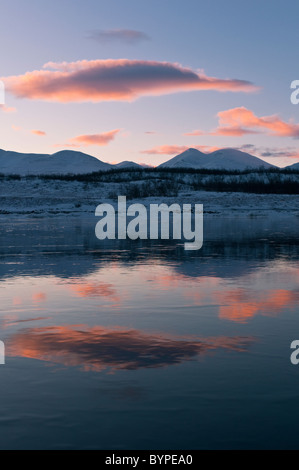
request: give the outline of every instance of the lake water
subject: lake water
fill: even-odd
[[[298,307],[299,295],[299,217],[271,217],[205,218],[204,246],[199,252],[185,252],[182,244],[171,241],[129,241],[101,242],[94,237],[95,220],[91,218],[14,219],[2,218],[0,232],[0,290],[1,296],[0,337],[6,347],[6,364],[0,366],[0,449],[174,449],[299,448],[298,425],[299,368],[290,363],[290,343],[299,337]]]

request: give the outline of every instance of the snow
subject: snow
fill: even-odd
[[[110,194],[125,195],[123,183],[108,182],[90,183],[75,181],[46,180],[38,178],[23,178],[19,180],[2,180],[0,187],[0,217],[15,216],[37,217],[54,216],[64,216],[71,214],[81,216],[88,215],[93,216],[98,205],[104,202],[117,206],[117,199]],[[163,203],[170,204],[174,203],[183,204],[204,204],[205,217],[231,216],[238,217],[245,215],[256,216],[265,216],[273,214],[299,216],[299,195],[271,194],[255,194],[232,192],[193,191],[189,189],[183,189],[174,197],[153,197],[135,200],[128,200],[128,205],[137,202],[148,206],[152,203],[159,204]]]
[[[46,179],[27,175],[64,174],[81,174],[109,170],[115,168],[143,168],[133,162],[126,161],[116,165],[110,165],[84,153],[67,150],[50,155],[24,154],[0,150],[0,173],[21,175],[21,179],[15,179],[9,176],[1,178],[0,191],[0,216],[19,215],[38,217],[63,215],[73,213],[81,216],[85,214],[93,215],[96,207],[103,202],[117,204],[117,195],[126,195],[126,190],[132,187],[132,173],[121,173],[122,178],[113,178],[113,174],[105,175],[99,182],[77,181],[66,181],[55,179]],[[172,178],[178,189],[177,197],[149,197],[136,201],[148,205],[154,203],[204,204],[205,216],[232,214],[237,215],[248,214],[256,216],[274,213],[299,215],[299,195],[275,194],[254,194],[231,192],[220,192],[204,191],[203,184],[216,177],[209,174],[200,176],[182,172]],[[194,149],[190,149],[160,166],[174,168],[186,167],[193,168],[220,168],[231,169],[260,168],[261,161],[267,168],[272,166],[251,155],[232,149],[219,150],[208,155]],[[271,178],[276,178],[280,181],[297,181],[298,177],[295,173],[291,176],[282,174],[252,172],[248,174],[223,174],[220,181],[228,182],[261,181],[267,184]],[[158,173],[153,175],[137,175],[138,179],[133,181],[134,185],[147,185],[152,178],[163,183],[162,176]],[[199,177],[200,186],[193,185]],[[298,168],[299,164],[291,166]],[[193,190],[198,187],[202,190]]]
[[[210,169],[240,170],[251,169],[256,169],[262,166],[265,168],[274,168],[274,166],[256,157],[244,152],[234,149],[223,149],[207,154],[201,152],[195,149],[191,148],[190,149],[159,166],[162,168],[192,168],[197,169],[201,168]]]

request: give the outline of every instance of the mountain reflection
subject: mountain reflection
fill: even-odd
[[[150,334],[134,329],[99,327],[88,327],[55,326],[39,328],[25,329],[10,338],[8,346],[8,355],[41,360],[69,366],[79,366],[86,370],[101,371],[108,368],[112,370],[135,370],[143,368],[156,368],[178,364],[217,349],[222,349],[240,352],[246,351],[255,339],[248,337],[228,337],[222,336],[205,338],[183,337],[172,337],[162,333]]]
[[[8,221],[0,229],[0,281],[17,276],[54,276],[61,279],[78,278],[89,276],[113,263],[117,263],[127,269],[140,263],[171,265],[177,274],[190,278],[198,278],[204,276],[214,276],[224,278],[245,276],[253,269],[259,267],[262,263],[281,259],[299,261],[298,240],[299,218],[293,217],[282,225],[279,220],[266,218],[208,219],[205,222],[204,247],[197,252],[186,252],[181,244],[174,241],[149,240],[130,241],[132,240],[99,241],[95,236],[94,230],[95,222],[93,218],[81,220],[73,219],[56,219],[26,220],[18,222]]]

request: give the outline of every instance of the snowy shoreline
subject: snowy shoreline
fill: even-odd
[[[30,216],[34,217],[63,216],[70,214],[77,216],[90,216],[94,215],[96,207],[103,202],[108,202],[116,207],[118,198],[114,195],[125,196],[122,185],[118,183],[87,184],[83,182],[71,181],[35,180],[17,181],[2,181],[0,192],[0,218],[17,215]],[[158,204],[165,203],[169,205],[173,203],[184,204],[203,204],[205,217],[221,216],[231,216],[238,217],[239,215],[258,216],[276,213],[299,216],[299,195],[277,194],[263,194],[235,192],[194,191],[185,189],[179,191],[176,196],[168,197],[163,196],[129,199],[128,204],[140,202],[147,207],[152,203]]]

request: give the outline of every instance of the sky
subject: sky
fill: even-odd
[[[297,55],[299,0],[272,0],[241,2],[237,0],[152,0],[148,2],[138,0],[51,0],[1,0],[1,49],[0,78],[5,84],[5,103],[0,108],[0,149],[31,153],[53,153],[66,149],[85,152],[111,164],[127,160],[155,166],[191,147],[208,153],[218,148],[231,147],[241,149],[281,167],[299,162],[299,106],[291,103],[291,83],[299,78]]]

